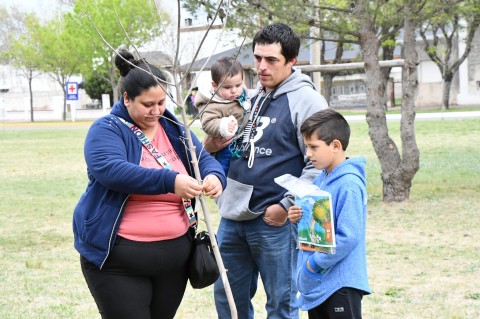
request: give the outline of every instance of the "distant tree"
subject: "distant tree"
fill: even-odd
[[[82,46],[81,50],[91,62],[82,69],[82,73],[88,77],[93,72],[101,76],[106,75],[113,92],[113,100],[118,100],[119,96],[120,78],[114,64],[114,53],[99,36],[93,24],[113,49],[117,50],[122,47],[132,49],[131,45],[137,47],[155,38],[159,33],[161,24],[169,20],[168,15],[164,13],[158,13],[152,1],[138,0],[84,0],[75,2],[73,11],[66,14],[66,20],[72,33],[70,35]]]
[[[41,60],[40,69],[50,75],[52,79],[60,85],[64,93],[63,114],[63,120],[66,120],[67,108],[67,90],[66,85],[72,75],[80,73],[83,66],[90,63],[82,49],[81,42],[72,36],[72,31],[66,23],[63,16],[59,16],[38,27],[40,47],[39,57]]]
[[[32,13],[24,13],[13,7],[10,10],[0,7],[0,28],[2,31],[0,49],[1,60],[15,67],[20,70],[22,75],[27,79],[30,99],[30,120],[34,123],[34,114],[33,99],[32,82],[35,77],[41,74],[39,71],[39,63],[40,65],[39,55],[40,45],[38,35],[40,24],[38,17]]]
[[[84,84],[84,88],[86,92],[91,99],[96,99],[101,100],[103,94],[109,94],[111,101],[113,97],[113,93],[112,88],[110,84],[106,75],[101,75],[96,72],[93,72],[86,78]]]
[[[472,43],[474,36],[480,25],[480,1],[474,0],[472,1],[467,1],[455,6],[449,6],[420,25],[419,32],[423,40],[425,50],[429,57],[439,69],[443,80],[442,99],[442,109],[449,109],[451,85],[454,77],[460,66],[468,56],[472,48]],[[461,54],[456,54],[456,49],[459,41],[464,41],[465,49]],[[460,35],[465,32],[465,39]]]

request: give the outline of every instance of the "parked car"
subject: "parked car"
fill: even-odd
[[[102,107],[101,101],[97,99],[93,99],[91,103],[87,103],[86,106],[87,109],[101,109]]]

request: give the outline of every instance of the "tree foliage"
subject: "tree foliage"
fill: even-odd
[[[66,103],[67,93],[66,85],[72,75],[78,74],[84,65],[88,65],[89,61],[85,58],[84,53],[78,45],[76,39],[72,37],[71,32],[66,23],[63,16],[58,16],[41,26],[39,30],[40,36],[40,58],[42,62],[39,66],[39,69],[49,74],[61,87],[64,93],[63,119],[66,120],[66,113],[67,107]]]
[[[414,36],[412,42],[412,26],[416,27],[420,19],[438,10],[435,6],[426,7],[426,0],[401,0],[379,1],[357,0],[326,0],[322,1],[294,0],[246,0],[231,0],[229,20],[232,26],[239,26],[252,36],[257,29],[266,24],[279,21],[290,24],[304,39],[330,41],[359,44],[365,66],[367,102],[367,120],[371,140],[382,168],[383,194],[384,201],[402,201],[408,199],[412,180],[419,167],[419,152],[415,141],[414,120],[415,116],[414,99],[416,88],[416,57]],[[393,48],[400,29],[408,27],[409,33],[405,39],[405,51],[410,55],[405,57],[408,62],[404,68],[403,91],[405,102],[402,106],[401,135],[402,145],[401,152],[389,134],[386,119],[386,79],[389,71],[381,71],[379,60],[393,57]],[[216,0],[186,0],[186,6],[191,10],[208,9],[215,6]]]
[[[4,19],[0,25],[4,32],[1,37],[1,60],[6,63],[13,65],[20,70],[22,75],[27,79],[30,99],[30,121],[34,121],[33,97],[32,82],[34,77],[38,75],[38,67],[41,63],[40,56],[40,48],[39,35],[40,23],[38,18],[35,14],[29,13],[24,13],[13,7],[10,11],[2,7],[0,10],[0,16]]]
[[[442,10],[437,10],[436,14],[423,21],[419,28],[419,33],[423,40],[425,51],[429,57],[437,66],[441,74],[443,81],[442,109],[449,109],[449,104],[451,87],[454,76],[471,51],[473,38],[480,25],[480,1],[476,0],[464,1],[456,5],[444,5]],[[455,49],[458,45],[458,41],[464,41],[466,49],[462,52],[456,53]]]
[[[0,6],[0,58],[5,62],[10,63],[25,71],[30,84],[34,75],[40,72],[48,73],[62,88],[64,92],[64,105],[63,118],[66,119],[66,83],[73,74],[83,74],[88,78],[92,72],[105,77],[110,84],[110,91],[115,93],[114,99],[118,98],[119,77],[113,62],[114,51],[106,45],[105,40],[116,50],[122,47],[138,46],[158,35],[162,23],[168,20],[168,16],[163,13],[159,14],[151,1],[143,0],[79,0],[77,1],[67,1],[72,7],[72,11],[66,13],[62,12],[56,14],[49,20],[44,22],[36,18],[34,14],[26,14],[14,8],[10,10]],[[32,119],[33,121],[33,101],[31,97]],[[99,36],[99,31],[104,39]]]
[[[84,89],[91,99],[96,99],[101,100],[103,94],[109,94],[111,100],[113,97],[113,93],[112,88],[108,80],[108,76],[99,74],[97,72],[93,72],[88,75],[85,79],[84,85]]]
[[[86,58],[93,62],[93,66],[88,64],[82,71],[87,76],[93,72],[106,75],[114,94],[114,100],[118,99],[119,78],[114,63],[115,50],[124,47],[131,50],[132,46],[137,47],[153,39],[159,35],[162,23],[169,20],[168,15],[164,13],[158,13],[156,8],[151,1],[139,0],[84,0],[76,1],[72,12],[67,14],[66,19],[72,37],[76,38]],[[109,43],[108,47],[105,42]]]

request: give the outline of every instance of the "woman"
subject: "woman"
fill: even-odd
[[[196,150],[203,185],[199,185],[194,176],[183,127],[166,108],[166,93],[165,77],[159,69],[143,60],[135,60],[132,54],[127,51],[121,51],[114,61],[123,78],[122,97],[114,106],[110,114],[94,122],[87,135],[84,150],[88,171],[89,182],[74,211],[73,224],[75,247],[80,252],[82,272],[103,318],[149,318],[173,318],[185,292],[187,280],[187,265],[192,243],[189,217],[186,212],[191,200],[202,192],[215,199],[221,194],[226,182],[222,167],[206,152],[201,152],[202,146],[196,137],[192,136]]]

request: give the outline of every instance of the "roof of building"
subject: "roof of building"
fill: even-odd
[[[142,57],[148,62],[158,67],[163,67],[161,68],[170,67],[172,64],[172,58],[167,54],[161,51],[149,51],[145,52],[139,52]]]
[[[211,66],[218,58],[228,56],[233,57],[237,57],[237,59],[242,65],[244,69],[254,68],[253,60],[254,61],[253,55],[252,43],[248,43],[243,45],[242,47],[236,47],[213,55],[209,58],[204,58],[196,61],[192,66],[191,71],[200,71],[205,63],[204,71],[210,70]],[[301,46],[299,54],[296,65],[306,65],[310,64],[310,48],[303,46]],[[181,70],[185,70],[189,67],[190,63],[188,63],[181,66]]]

